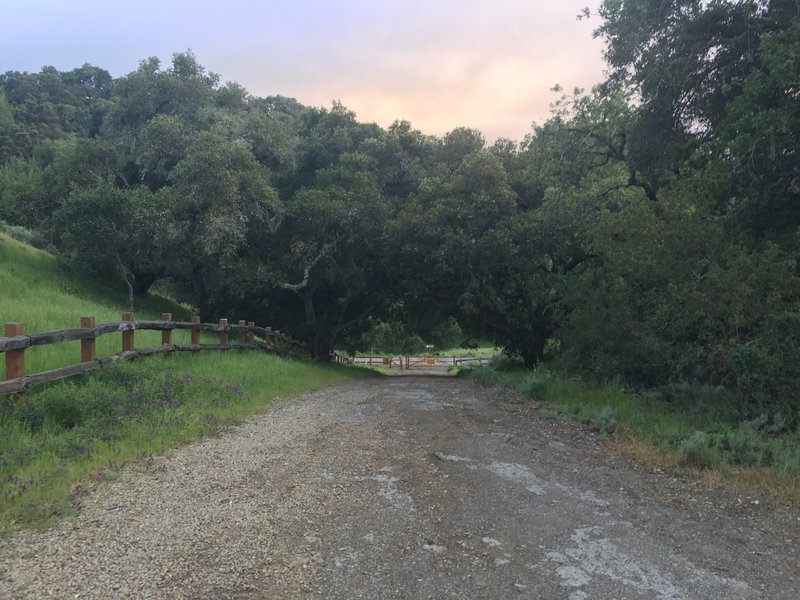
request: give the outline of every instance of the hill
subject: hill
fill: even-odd
[[[12,238],[7,233],[0,233],[0,289],[4,290],[0,298],[0,318],[1,322],[22,322],[27,332],[39,332],[77,327],[81,316],[95,316],[98,323],[119,320],[122,313],[127,311],[127,296],[124,289],[87,276],[66,260]],[[36,372],[76,363],[79,356],[79,342],[68,342],[63,344],[35,347],[26,351],[27,372]],[[192,310],[164,297],[150,294],[136,298],[136,316],[143,319],[157,319],[162,312],[171,312],[176,319],[188,319]],[[99,356],[118,352],[119,340],[110,335],[97,340]],[[140,332],[141,344],[160,343],[157,332]]]

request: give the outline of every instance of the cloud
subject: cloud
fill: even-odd
[[[603,67],[600,42],[591,38],[591,24],[574,19],[586,0],[568,0],[558,3],[504,2],[397,2],[388,7],[377,3],[339,23],[334,37],[328,29],[318,43],[294,49],[306,60],[291,63],[295,71],[287,77],[293,88],[282,93],[297,96],[301,102],[327,106],[333,98],[340,100],[363,120],[375,121],[384,126],[403,117],[425,132],[442,134],[460,125],[480,128],[490,140],[501,136],[520,140],[530,129],[531,122],[544,120],[555,97],[549,90],[556,82],[568,89],[576,86],[588,87],[600,81]]]
[[[170,0],[141,0],[135,5],[118,1],[83,0],[67,3],[55,0],[30,0],[5,9],[0,31],[0,70],[37,70],[47,63],[65,71],[86,62],[109,69],[115,77],[134,70],[140,60],[156,54],[166,63],[174,52],[192,48],[201,63],[227,80],[236,80],[256,96],[279,94],[295,97],[304,104],[328,106],[335,98],[357,113],[360,119],[386,125],[403,117],[427,133],[441,134],[461,125],[480,128],[489,140],[502,136],[520,140],[530,129],[530,122],[546,118],[556,82],[567,88],[591,86],[602,78],[602,45],[590,33],[599,24],[574,19],[587,0],[532,1],[528,0],[395,0],[391,2],[288,0],[255,3],[243,0]],[[600,0],[588,0],[595,8]]]

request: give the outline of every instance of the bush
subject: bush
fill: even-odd
[[[775,458],[775,470],[780,480],[787,482],[799,476],[800,476],[800,439],[799,441],[800,433],[793,440],[789,439],[783,440]]]
[[[609,406],[605,406],[596,411],[591,420],[593,425],[599,433],[606,435],[615,435],[619,428],[619,423],[616,411]]]
[[[426,345],[423,339],[414,333],[403,338],[400,345],[400,351],[404,354],[411,355],[421,353],[426,349]]]
[[[387,354],[415,354],[423,352],[426,346],[425,341],[418,335],[408,332],[405,325],[396,321],[388,322],[377,319],[370,319],[368,329],[362,333],[360,337],[348,345],[353,352],[359,350]]]
[[[686,465],[702,467],[710,467],[720,462],[719,453],[714,443],[715,441],[713,436],[703,431],[695,431],[690,437],[683,440],[680,445],[679,450],[679,456],[681,464]]]
[[[20,226],[7,224],[7,223],[0,221],[0,232],[5,233],[14,239],[21,242],[35,247],[41,249],[46,249],[48,246],[43,236],[39,232]]]
[[[771,453],[765,440],[753,429],[744,424],[739,429],[727,433],[721,440],[720,448],[726,455],[727,462],[738,465],[746,466],[761,467],[771,463]]]
[[[580,405],[568,403],[559,403],[555,408],[558,414],[565,415],[573,417],[578,417],[580,413],[581,409]]]
[[[492,386],[500,383],[500,379],[498,374],[491,366],[480,365],[471,369],[472,373],[472,377],[475,382],[483,386]]]
[[[508,372],[509,371],[521,371],[526,369],[522,361],[519,357],[511,356],[504,354],[496,354],[491,357],[488,365],[498,371]]]
[[[534,371],[530,372],[520,379],[516,386],[517,391],[527,398],[541,400],[546,399],[549,387],[552,385],[554,377],[552,373],[541,367],[537,367]]]
[[[463,337],[462,329],[456,319],[452,317],[438,325],[431,333],[431,339],[433,344],[438,348],[446,349],[455,347],[459,345]]]

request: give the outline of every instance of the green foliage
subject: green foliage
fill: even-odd
[[[10,237],[24,244],[40,249],[45,249],[46,243],[43,237],[39,232],[17,225],[10,225],[0,220],[0,233],[4,233]]]
[[[545,400],[547,394],[554,382],[555,376],[551,371],[541,366],[535,369],[526,373],[515,382],[515,389],[525,397],[538,400]]]
[[[605,22],[596,31],[607,43],[606,56],[611,68],[610,87],[623,90],[632,88],[642,99],[628,138],[632,140],[630,156],[639,173],[673,173],[665,179],[674,180],[682,165],[687,165],[711,187],[715,187],[715,207],[720,213],[734,215],[738,225],[760,238],[770,238],[791,249],[798,248],[795,233],[800,222],[800,213],[797,209],[796,162],[794,154],[800,121],[797,106],[796,72],[800,10],[796,2],[744,0],[722,0],[714,2],[681,1],[658,4],[643,0],[624,2],[606,0],[599,11]],[[665,178],[650,177],[658,188]]]
[[[714,444],[714,437],[705,432],[701,431],[696,431],[689,437],[683,440],[679,447],[679,455],[682,463],[690,466],[707,467],[713,466],[720,463],[719,454]]]
[[[610,406],[604,406],[597,410],[593,417],[591,422],[598,432],[604,435],[612,435],[616,434],[620,426],[616,413]]]
[[[273,297],[276,304],[283,307],[290,301],[296,308],[285,311],[288,321],[297,326],[298,334],[311,340],[316,357],[327,359],[334,342],[352,328],[366,325],[367,318],[389,301],[391,291],[381,242],[384,221],[389,207],[378,186],[370,157],[359,152],[340,152],[332,165],[317,171],[312,186],[298,190],[287,204],[286,214],[268,250],[284,258],[269,265]],[[316,150],[332,155],[342,150],[321,140]],[[346,130],[353,129],[356,136],[358,128],[350,125],[350,116],[337,114],[347,125]],[[353,141],[346,137],[346,148]]]
[[[436,326],[431,333],[431,341],[437,349],[445,349],[459,346],[463,338],[463,331],[459,323],[454,317],[450,317]]]
[[[11,128],[5,137],[1,137],[0,163],[9,156],[31,157],[39,143],[69,136],[90,137],[95,135],[105,114],[111,94],[112,79],[107,71],[85,64],[68,72],[60,72],[52,67],[43,67],[39,73],[24,73],[9,71],[0,75],[0,90],[11,110]]]
[[[712,146],[724,171],[729,173],[737,196],[743,200],[735,205],[727,203],[726,208],[736,214],[741,225],[753,235],[769,238],[784,247],[797,249],[796,229],[800,221],[800,191],[796,187],[797,167],[795,150],[800,142],[800,110],[797,100],[796,74],[800,69],[800,22],[796,8],[794,18],[781,26],[789,26],[763,40],[760,53],[761,65],[750,73],[737,87],[741,94],[728,105],[725,117],[720,123],[718,139]]]
[[[7,138],[13,129],[14,121],[12,109],[4,93],[0,93],[0,139]]]
[[[419,336],[409,332],[404,324],[396,321],[386,322],[370,318],[369,326],[352,345],[352,352],[362,351],[373,352],[384,354],[403,354],[410,355],[424,352],[426,347],[425,341]]]
[[[472,380],[485,387],[497,385],[500,381],[500,378],[496,370],[489,366],[483,365],[478,365],[470,369]]]
[[[573,284],[580,298],[562,328],[565,362],[600,377],[610,377],[621,372],[628,380],[648,385],[662,385],[675,380],[703,381],[737,390],[742,398],[759,401],[784,399],[790,382],[799,375],[787,359],[794,351],[776,326],[792,337],[796,325],[800,296],[793,258],[772,245],[755,251],[733,243],[716,220],[697,211],[691,216],[673,212],[669,220],[652,220],[636,230],[622,230],[615,226],[601,236],[611,235],[617,242],[612,251],[606,251],[603,266],[586,271]],[[660,248],[653,252],[645,250],[649,239],[660,239]],[[596,318],[602,308],[603,319]]]
[[[517,357],[504,353],[499,354],[493,354],[490,359],[489,366],[493,369],[499,372],[507,372],[514,373],[525,372],[525,367],[522,361]]]
[[[4,165],[0,166],[0,218],[18,225],[33,226],[43,221],[42,209],[44,192],[43,170],[36,164],[25,160],[19,157],[12,157]]]

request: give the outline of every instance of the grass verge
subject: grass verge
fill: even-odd
[[[455,347],[444,349],[436,349],[429,355],[447,357],[447,356],[468,357],[476,357],[489,358],[500,355],[500,349],[487,343],[484,343],[478,347],[472,348]],[[419,354],[424,356],[424,352]]]
[[[49,385],[19,398],[0,398],[0,533],[7,533],[20,526],[42,527],[73,512],[89,481],[110,476],[123,465],[138,461],[152,462],[152,456],[199,438],[215,434],[266,408],[275,397],[289,397],[343,380],[376,375],[368,370],[333,364],[326,365],[281,358],[259,352],[208,352],[193,355],[179,353],[169,360],[159,357],[109,366],[86,375]]]
[[[537,400],[558,413],[586,423],[617,450],[653,468],[665,469],[677,475],[692,474],[712,482],[726,482],[734,487],[756,485],[795,502],[800,502],[800,412],[790,407],[742,407],[733,402],[724,389],[707,386],[682,386],[636,393],[617,382],[590,384],[578,378],[559,375],[543,367],[530,371],[519,369],[500,369],[484,366],[459,373],[485,385],[502,384],[514,388],[526,397]]]

